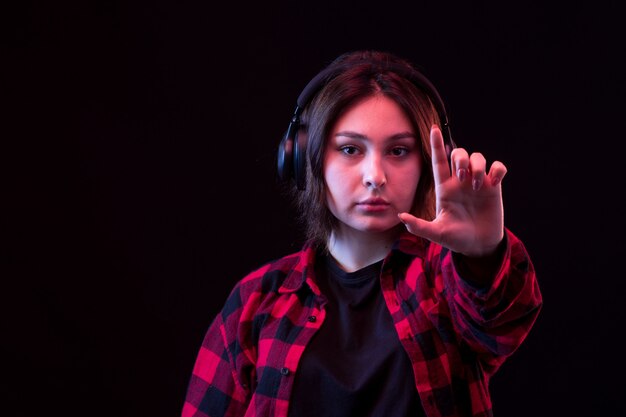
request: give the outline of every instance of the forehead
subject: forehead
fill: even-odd
[[[343,130],[353,130],[363,133],[368,132],[380,134],[394,134],[400,131],[408,131],[413,133],[413,129],[411,121],[400,105],[393,100],[383,95],[374,95],[363,99],[351,106],[338,118],[333,127],[332,132],[335,134]]]

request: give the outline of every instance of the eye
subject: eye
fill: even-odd
[[[399,157],[407,155],[410,151],[411,150],[407,147],[402,146],[398,146],[396,147],[395,147],[390,150],[390,154],[393,156]]]
[[[350,145],[343,145],[345,146],[341,146],[339,149],[343,154],[348,155],[355,155],[358,153],[358,149],[356,146]]]

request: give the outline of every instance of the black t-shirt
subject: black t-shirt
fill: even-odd
[[[295,378],[293,391],[289,409],[289,417],[416,417],[425,415],[417,392],[411,363],[399,340],[389,312],[384,301],[380,284],[381,261],[351,273],[343,271],[331,256],[320,258],[316,272],[321,291],[327,298],[325,321],[303,353]]]

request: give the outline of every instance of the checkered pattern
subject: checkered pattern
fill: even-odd
[[[504,260],[490,287],[477,288],[459,276],[453,254],[440,246],[405,233],[384,261],[381,277],[383,295],[394,322],[400,340],[412,363],[417,388],[427,417],[480,417],[493,416],[488,385],[489,379],[504,361],[525,340],[542,306],[542,299],[530,258],[521,241],[507,229]],[[295,374],[303,351],[325,318],[324,298],[315,282],[314,271],[315,248],[307,244],[301,251],[268,264],[246,276],[234,288],[221,311],[208,330],[196,360],[181,417],[286,417]]]

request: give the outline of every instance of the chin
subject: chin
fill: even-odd
[[[385,233],[398,229],[402,222],[396,221],[397,222],[373,223],[365,225],[361,225],[361,227],[357,227],[357,229],[365,233],[370,233],[374,234]]]

